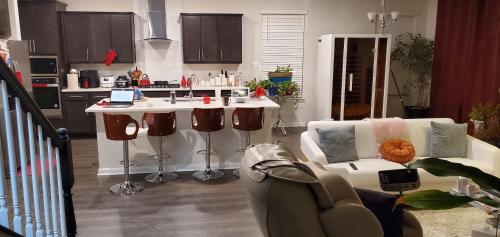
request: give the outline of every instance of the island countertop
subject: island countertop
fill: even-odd
[[[198,154],[197,151],[206,149],[206,133],[197,131],[192,128],[192,122],[191,111],[195,108],[224,108],[226,112],[224,121],[225,125],[223,129],[212,133],[212,149],[217,152],[211,157],[213,167],[219,169],[235,169],[239,167],[242,154],[236,150],[246,146],[248,134],[251,138],[252,144],[272,143],[272,129],[280,106],[267,97],[247,99],[245,103],[237,103],[233,100],[228,106],[222,106],[222,97],[212,97],[213,101],[209,104],[205,104],[197,98],[193,102],[178,100],[176,104],[172,104],[165,98],[149,98],[144,101],[135,102],[133,106],[126,108],[107,108],[95,104],[88,108],[85,112],[95,113],[97,137],[98,156],[99,164],[98,175],[110,175],[123,174],[123,165],[119,164],[123,156],[123,142],[107,139],[103,117],[104,113],[112,113],[127,114],[139,122],[145,112],[176,112],[176,133],[166,136],[161,147],[170,155],[170,159],[165,160],[165,171],[191,171],[204,169],[206,162],[203,155]],[[158,145],[158,137],[140,136],[130,142],[129,151],[130,160],[140,162],[142,166],[129,168],[131,173],[149,173],[158,169],[157,161],[151,160],[150,156],[156,154]],[[233,128],[232,110],[243,107],[264,107],[265,114],[262,129],[248,133]]]
[[[197,98],[192,102],[182,100],[178,100],[176,104],[171,104],[167,98],[149,98],[143,101],[135,101],[133,106],[126,108],[108,108],[95,104],[85,110],[86,112],[103,113],[119,113],[142,112],[159,112],[191,110],[195,108],[220,108],[233,109],[238,107],[251,108],[255,107],[274,108],[279,108],[280,106],[270,99],[266,97],[256,98],[248,98],[245,103],[236,103],[233,98],[228,106],[223,106],[222,102],[222,98],[216,96],[215,100],[210,102],[210,104],[205,104],[200,99],[202,98]]]

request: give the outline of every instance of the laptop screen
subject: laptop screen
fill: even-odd
[[[131,103],[133,102],[134,94],[134,90],[132,89],[127,89],[117,90],[113,89],[111,92],[111,96],[110,101],[111,103],[115,102],[122,103]]]
[[[247,88],[243,88],[241,89],[233,89],[231,95],[231,97],[249,97],[249,89]]]

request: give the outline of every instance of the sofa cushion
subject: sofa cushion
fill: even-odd
[[[328,128],[317,128],[316,130],[318,134],[319,140],[319,146],[325,155],[328,163],[334,163],[341,162],[358,160],[355,142],[355,129],[354,125],[345,125],[347,126]]]
[[[415,156],[415,149],[411,143],[403,139],[393,139],[383,142],[379,147],[379,151],[382,156],[382,158],[391,161],[402,164],[411,161]]]
[[[461,157],[465,157],[466,153],[467,131],[467,124],[453,124],[439,123],[432,121],[431,122],[430,154],[428,156],[436,158]]]
[[[431,128],[430,122],[433,121],[443,123],[453,124],[455,122],[451,119],[447,118],[432,118],[428,119],[404,119],[407,124],[409,135],[409,139],[415,148],[416,157],[425,157],[429,156],[430,134],[430,126]]]
[[[324,129],[348,125],[355,125],[355,138],[356,148],[357,154],[359,159],[374,158],[378,157],[378,146],[372,125],[367,121],[313,121],[308,123],[307,127],[310,135],[315,142],[319,145],[319,141],[318,134],[315,128],[320,128]]]
[[[349,180],[354,187],[368,187],[379,186],[379,182],[378,171],[385,170],[401,169],[405,168],[403,165],[393,162],[378,158],[373,158],[371,159],[361,159],[357,161],[348,162],[336,163],[325,165],[325,170],[335,170],[339,168],[343,168],[348,171]],[[348,163],[352,163],[358,168],[355,171]]]

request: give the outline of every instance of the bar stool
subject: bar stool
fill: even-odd
[[[246,148],[238,149],[237,152],[244,152],[251,145],[250,132],[255,131],[262,129],[264,122],[265,115],[264,114],[264,107],[254,108],[240,108],[235,109],[232,115],[232,123],[234,129],[241,130],[246,132]],[[235,169],[232,174],[239,177],[239,169]]]
[[[110,187],[110,191],[114,194],[121,195],[131,195],[141,191],[144,189],[144,186],[137,184],[133,183],[129,180],[130,176],[129,171],[130,164],[129,157],[128,141],[138,138],[138,134],[145,134],[148,130],[140,128],[138,122],[132,118],[128,115],[116,114],[110,114],[104,113],[103,116],[105,128],[106,135],[107,139],[117,141],[123,141],[123,156],[124,178],[124,182],[114,185]],[[128,127],[129,124],[134,124],[136,128],[132,127]]]
[[[158,145],[157,154],[152,157],[157,157],[158,161],[158,171],[145,176],[145,181],[152,183],[158,184],[163,183],[167,181],[172,181],[177,178],[177,174],[170,172],[165,172],[163,169],[163,158],[164,156],[168,157],[168,155],[163,153],[163,137],[174,134],[176,131],[176,112],[171,112],[167,113],[144,113],[142,120],[142,126],[144,129],[144,121],[146,121],[148,129],[147,135],[150,136],[158,137]]]
[[[215,108],[207,109],[195,108],[192,112],[192,128],[195,130],[207,133],[206,140],[206,149],[205,156],[206,166],[205,170],[196,171],[193,175],[193,179],[194,178],[201,181],[209,181],[218,179],[223,177],[224,175],[223,171],[218,170],[210,168],[211,148],[211,132],[222,130],[224,127],[225,114],[223,108]]]

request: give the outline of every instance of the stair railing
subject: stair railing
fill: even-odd
[[[71,191],[74,181],[71,145],[71,141],[66,129],[60,129],[56,130],[6,64],[0,59],[0,121],[3,131],[0,137],[1,144],[0,149],[0,225],[20,235],[29,237],[34,236],[39,237],[76,236],[76,224]]]

